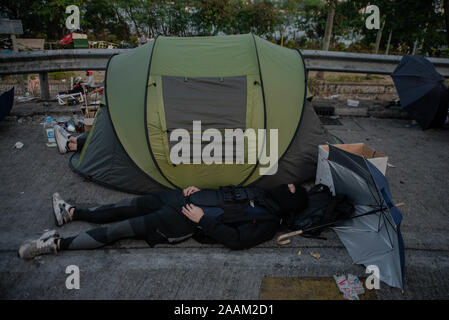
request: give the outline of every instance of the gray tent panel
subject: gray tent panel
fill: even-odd
[[[162,189],[163,187],[140,170],[136,165],[129,157],[116,136],[107,108],[103,106],[98,111],[97,118],[86,143],[82,151],[74,154],[69,161],[69,166],[77,173],[90,180],[108,187],[131,193],[142,194],[154,192]],[[81,154],[83,157],[80,162]]]
[[[328,136],[311,104],[307,102],[304,107],[303,113],[303,117],[293,140],[288,150],[279,161],[277,174],[264,176],[254,183],[255,185],[267,188],[287,182],[287,181],[300,183],[312,180],[315,176],[318,152],[318,145],[332,141]]]

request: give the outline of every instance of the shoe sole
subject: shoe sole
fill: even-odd
[[[21,255],[21,253],[24,254],[24,251],[21,251],[24,245],[28,244],[34,241],[35,240],[27,239],[21,245],[18,251],[17,252],[18,257],[25,260],[30,260],[34,258],[36,256],[30,256],[30,257],[23,255]],[[41,235],[42,236],[38,239],[45,241],[52,237],[54,238],[58,238],[60,237],[59,233],[55,230],[50,230]]]
[[[64,224],[63,219],[61,214],[59,214],[61,221],[61,223],[58,219],[58,214],[56,208],[59,210],[59,207],[57,207],[58,199],[60,197],[58,193],[54,193],[53,196],[52,202],[53,206],[53,211],[55,219],[55,224],[59,227],[63,225]]]
[[[55,136],[55,137],[58,147],[60,153],[63,154],[67,153],[66,146],[66,142],[61,141],[61,135],[64,139],[66,138],[62,136],[64,135],[60,132],[61,128],[58,126],[54,126]]]

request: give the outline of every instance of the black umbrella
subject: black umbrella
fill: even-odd
[[[0,120],[1,120],[9,114],[12,108],[14,100],[14,86],[13,88],[8,91],[7,91],[0,95]]]
[[[439,127],[443,125],[448,113],[448,103],[449,99],[448,90],[444,84],[444,79],[435,69],[432,63],[423,57],[415,55],[404,55],[399,64],[391,75],[400,98],[401,105],[410,115],[414,119],[418,122],[423,129],[428,129],[434,127]]]

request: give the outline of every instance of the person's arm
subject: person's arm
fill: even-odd
[[[256,223],[249,221],[236,227],[232,227],[224,224],[212,217],[205,215],[202,209],[191,204],[183,207],[182,212],[188,218],[199,225],[203,230],[205,234],[220,243],[231,249],[236,250],[248,248],[269,240],[273,237],[279,224],[274,221],[259,221]]]

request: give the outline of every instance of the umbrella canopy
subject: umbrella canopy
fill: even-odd
[[[351,218],[340,223],[333,228],[348,251],[354,262],[358,264],[378,266],[381,280],[391,286],[403,289],[405,272],[405,265],[404,246],[400,230],[400,225],[402,218],[400,211],[394,206],[387,181],[383,174],[372,164],[366,159],[330,145],[330,151],[328,159],[335,188],[337,194],[346,194],[354,204],[355,210]]]
[[[444,83],[444,79],[435,69],[432,63],[423,57],[415,55],[405,55],[391,75],[398,93],[402,107],[418,122],[423,129],[442,126],[446,118],[448,110],[448,91]]]
[[[14,87],[8,91],[5,92],[0,95],[0,120],[1,120],[7,116],[10,112],[12,108],[14,100]]]

